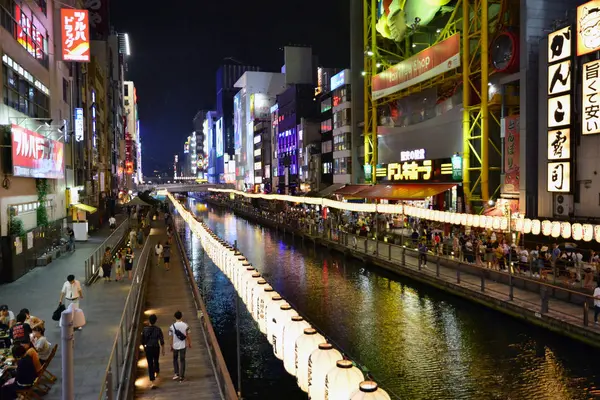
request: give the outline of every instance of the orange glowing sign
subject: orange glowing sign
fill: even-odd
[[[600,29],[598,25],[600,21],[600,0],[594,0],[579,6],[577,9],[577,15],[576,19],[577,23],[577,56],[581,56],[598,50],[600,49]]]
[[[64,61],[86,62],[90,61],[89,19],[87,10],[69,9],[62,8],[61,11],[61,28],[62,50],[62,56]]]
[[[125,173],[132,176],[134,168],[133,167],[133,162],[129,161],[125,163]]]

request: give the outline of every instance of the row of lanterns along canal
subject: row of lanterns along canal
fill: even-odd
[[[394,399],[588,399],[600,394],[600,371],[596,366],[600,351],[580,343],[405,278],[391,274],[321,247],[295,240],[211,206],[196,208],[192,198],[189,204],[215,233],[228,242],[234,243],[273,288],[335,347],[368,371]],[[284,364],[275,356],[273,347],[245,307],[240,307],[240,325],[242,392],[244,399],[307,399],[306,394],[298,388],[296,378],[287,372]],[[176,218],[178,229],[184,236],[184,241],[233,381],[237,383],[236,342],[236,291],[228,278],[212,262],[183,220]]]

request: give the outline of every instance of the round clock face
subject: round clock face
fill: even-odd
[[[514,47],[514,43],[510,36],[506,34],[502,34],[497,36],[492,43],[491,50],[491,61],[494,68],[498,71],[502,71],[507,69],[513,59],[515,50]]]

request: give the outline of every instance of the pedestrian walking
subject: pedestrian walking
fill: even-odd
[[[164,350],[165,343],[163,333],[161,329],[155,325],[157,321],[157,316],[153,313],[149,318],[149,325],[145,326],[143,329],[141,342],[144,348],[148,366],[148,371],[151,389],[155,389],[156,387],[154,383],[160,372],[159,359],[160,355],[165,356],[165,348]]]
[[[144,239],[144,234],[142,229],[139,229],[137,232],[137,246],[138,248],[142,248],[143,243]]]
[[[157,262],[157,266],[160,266],[160,264],[162,256],[163,251],[163,247],[160,241],[155,245],[155,251]]]
[[[132,228],[129,233],[129,245],[133,247],[135,245],[137,238],[137,233],[135,228]]]
[[[115,230],[116,228],[116,220],[114,216],[112,214],[111,217],[109,219],[109,225],[111,230]]]
[[[593,295],[594,299],[594,322],[597,326],[598,322],[598,317],[600,314],[600,281],[598,281],[597,286],[594,291]]]
[[[173,231],[171,227],[169,226],[167,226],[167,238],[168,238],[167,242],[168,244],[172,244],[173,235]]]
[[[68,306],[73,303],[75,308],[79,308],[79,301],[83,299],[83,295],[81,285],[79,281],[75,279],[75,275],[69,274],[67,278],[62,287],[59,300],[59,304],[63,304],[63,299],[65,302],[65,307],[70,307]]]
[[[110,247],[106,247],[101,266],[102,270],[102,277],[104,278],[105,282],[110,282],[111,280],[111,274],[112,270],[113,260]]]
[[[115,257],[116,277],[115,281],[119,281],[122,279],[125,265],[125,256],[122,249],[119,249],[116,254]]]
[[[67,232],[69,239],[69,250],[72,252],[76,251],[75,250],[75,237],[73,229],[70,227],[67,228]]]
[[[191,344],[190,330],[189,325],[182,321],[183,314],[182,316],[181,310],[174,313],[175,322],[170,327],[168,332],[170,339],[170,347],[173,354],[173,359],[174,373],[173,380],[183,381],[185,378],[185,368],[186,346],[191,349],[192,345]]]
[[[170,242],[165,243],[165,244],[163,248],[163,253],[162,255],[165,269],[169,272],[170,266],[171,247],[169,243]]]
[[[125,257],[125,270],[128,275],[128,278],[131,282],[132,278],[132,273],[134,257],[134,254],[133,250],[131,246],[130,246],[126,248]]]

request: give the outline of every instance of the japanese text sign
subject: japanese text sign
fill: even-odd
[[[62,49],[63,61],[90,62],[90,57],[89,21],[87,10],[69,9],[62,8],[61,11],[61,27]]]
[[[63,144],[57,141],[49,139],[37,133],[13,124],[11,128],[12,134],[12,151],[13,173],[16,176],[36,178],[46,178],[59,179],[64,177],[64,157]]]
[[[83,108],[75,108],[74,117],[75,121],[74,125],[75,129],[75,139],[77,142],[81,142],[84,138],[84,117]]]
[[[411,182],[415,183],[420,182],[449,182],[462,179],[462,174],[456,175],[451,159],[444,159],[440,160],[415,160],[397,163],[381,164],[376,167],[375,172],[376,177],[382,182]]]
[[[512,115],[502,119],[502,127],[504,139],[504,180],[502,188],[503,193],[510,194],[519,194],[520,178],[520,115]]]
[[[548,160],[552,161],[559,160],[569,160],[571,157],[571,131],[568,127],[564,129],[554,130],[548,132]]]
[[[594,60],[583,65],[582,72],[582,105],[581,109],[582,113],[582,126],[581,124],[582,135],[596,134],[600,133],[600,78],[599,74],[600,70],[600,60]]]
[[[572,41],[572,37],[571,28],[572,27],[568,26],[552,33],[548,37],[548,42],[549,46],[548,53],[548,63],[553,63],[567,59],[571,57]]]
[[[548,185],[547,190],[550,192],[561,192],[566,193],[570,192],[571,170],[570,172],[571,163],[568,161],[563,161],[559,162],[548,162]]]
[[[576,16],[577,26],[577,56],[588,54],[600,49],[600,31],[598,28],[598,24],[600,21],[600,0],[593,0],[578,7]]]

